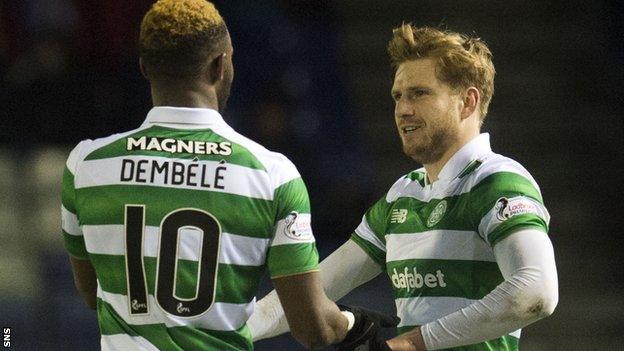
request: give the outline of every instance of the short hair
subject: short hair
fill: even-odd
[[[393,68],[396,70],[400,64],[406,61],[427,58],[435,59],[437,63],[436,76],[439,80],[447,84],[453,89],[464,89],[474,85],[481,93],[480,111],[480,119],[482,123],[487,113],[489,104],[494,92],[494,82],[495,70],[492,60],[492,54],[487,46],[480,38],[472,37],[446,30],[441,30],[430,27],[416,27],[411,24],[403,24],[393,30],[393,36],[388,45],[388,50]]]
[[[228,34],[226,25],[223,19],[212,3],[204,0],[158,0],[145,15],[141,24],[139,44],[139,53],[149,78],[176,80],[191,79],[197,77],[207,62],[208,58],[218,50],[223,49],[223,45]]]

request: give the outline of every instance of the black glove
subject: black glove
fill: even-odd
[[[341,310],[349,311],[354,314],[355,320],[354,325],[348,333],[343,341],[336,345],[336,350],[341,351],[351,351],[362,345],[368,344],[371,351],[383,351],[390,350],[385,341],[377,339],[377,334],[381,328],[394,327],[399,323],[400,319],[396,316],[392,316],[369,310],[359,307],[353,307],[342,305],[338,305]]]

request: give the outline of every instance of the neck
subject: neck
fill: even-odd
[[[162,84],[152,82],[151,87],[152,102],[154,106],[188,107],[191,108],[210,108],[218,111],[219,106],[217,97],[213,86],[181,86],[169,85],[165,86]]]
[[[443,168],[453,155],[471,140],[479,135],[479,131],[471,133],[467,133],[459,138],[456,143],[455,143],[449,147],[438,161],[428,164],[423,165],[426,171],[429,183],[432,183],[438,180],[439,174]]]

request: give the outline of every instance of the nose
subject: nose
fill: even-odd
[[[402,98],[395,102],[395,116],[396,118],[407,117],[413,116],[414,112],[413,108],[412,107],[406,100]]]

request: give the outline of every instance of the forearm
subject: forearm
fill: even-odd
[[[557,286],[557,277],[552,246],[544,233],[528,231],[501,241],[495,249],[495,254],[505,281],[498,286],[483,298],[458,311],[442,317],[402,335],[389,342],[394,350],[423,350],[424,344],[428,350],[441,349],[476,343],[497,338],[517,330],[548,315],[553,311],[558,299]],[[421,346],[414,347],[419,341]]]
[[[94,268],[88,260],[80,260],[70,256],[70,261],[72,268],[75,286],[78,292],[89,308],[95,310],[97,305],[97,280]]]
[[[349,240],[320,263],[321,279],[326,295],[332,300],[336,301],[358,286],[372,279],[381,272],[381,268],[353,241]],[[254,341],[270,338],[288,332],[289,328],[276,292],[272,291],[257,303],[255,311],[247,323],[251,331]]]

